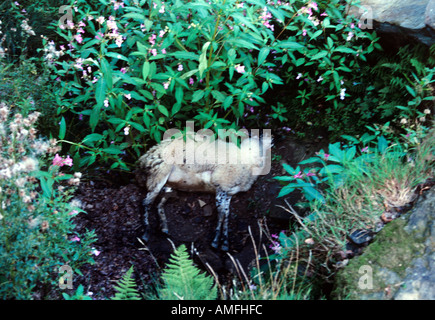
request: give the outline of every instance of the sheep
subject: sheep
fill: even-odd
[[[148,242],[150,230],[148,217],[152,204],[163,188],[168,192],[173,189],[181,191],[215,193],[218,216],[218,221],[212,246],[217,249],[221,240],[222,228],[223,232],[221,250],[229,251],[228,234],[228,221],[230,210],[230,200],[236,193],[248,191],[260,174],[265,174],[266,162],[270,157],[266,158],[270,153],[272,142],[271,135],[265,135],[261,138],[257,137],[245,138],[238,147],[235,143],[213,138],[213,135],[189,134],[184,141],[183,136],[173,139],[166,139],[150,149],[137,161],[136,179],[141,185],[146,185],[148,192],[143,201],[144,221],[145,230],[142,239]],[[168,227],[163,206],[168,198],[164,196],[157,207],[160,218],[162,232],[168,234]]]

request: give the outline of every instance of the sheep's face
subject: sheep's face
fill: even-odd
[[[243,140],[241,146],[241,152],[244,159],[249,159],[252,166],[252,175],[264,175],[268,173],[270,169],[271,163],[271,154],[272,140],[271,136],[265,136],[261,138],[254,137]]]

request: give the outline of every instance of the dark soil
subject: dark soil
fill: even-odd
[[[131,182],[123,185],[109,176],[107,180],[100,179],[83,183],[77,192],[76,198],[80,200],[86,213],[81,213],[76,217],[77,231],[95,230],[98,239],[93,246],[102,253],[95,257],[95,264],[81,267],[82,276],[78,277],[74,287],[82,284],[86,292],[93,292],[93,299],[105,299],[113,296],[115,292],[113,285],[133,264],[136,282],[139,286],[139,291],[151,295],[155,282],[173,250],[171,242],[176,246],[184,243],[188,249],[195,247],[198,254],[194,255],[194,260],[200,268],[206,270],[207,262],[224,282],[236,276],[234,266],[226,252],[212,248],[211,244],[217,222],[217,216],[214,195],[178,192],[178,198],[172,198],[166,202],[165,208],[169,229],[169,237],[161,232],[156,209],[150,216],[150,223],[153,230],[149,242],[145,244],[139,242],[138,238],[142,235],[142,216],[140,203],[146,195],[146,190],[140,188],[131,177]],[[231,201],[231,214],[229,223],[230,241],[230,253],[247,270],[254,259],[253,241],[249,233],[250,229],[257,248],[264,247],[268,249],[270,244],[267,234],[289,229],[290,217],[288,213],[277,205],[285,206],[284,200],[277,197],[281,186],[272,177],[286,174],[282,168],[282,161],[293,166],[320,149],[319,143],[313,144],[299,143],[290,138],[276,141],[272,151],[273,160],[270,174],[259,177],[253,187],[248,192],[236,194]],[[293,205],[300,197],[296,194],[286,198]]]

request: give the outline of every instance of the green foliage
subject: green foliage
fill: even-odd
[[[83,285],[79,285],[74,295],[70,295],[64,292],[62,294],[65,300],[92,300],[92,298],[85,294],[84,293],[84,289]]]
[[[407,134],[400,139],[389,141],[382,134],[382,130],[374,130],[372,134],[366,134],[358,138],[346,135],[347,144],[334,143],[329,145],[328,153],[321,150],[317,155],[299,163],[311,166],[305,169],[285,167],[290,176],[277,177],[278,181],[291,182],[282,188],[280,196],[284,196],[297,189],[301,190],[308,201],[309,214],[302,218],[290,205],[285,210],[295,217],[300,227],[290,236],[281,233],[278,240],[281,248],[280,256],[289,256],[297,250],[303,256],[309,254],[317,271],[329,278],[335,269],[331,267],[338,262],[334,256],[339,252],[346,250],[347,237],[352,230],[357,229],[370,230],[374,232],[378,231],[381,215],[387,210],[401,210],[415,200],[415,186],[434,176],[435,142],[434,127]],[[318,192],[314,193],[306,189],[307,185]],[[312,257],[310,252],[316,252]],[[312,172],[313,176],[307,175]]]
[[[37,111],[41,113],[35,128],[45,137],[55,136],[59,129],[55,126],[59,121],[56,112],[56,99],[54,93],[57,89],[56,84],[51,82],[48,72],[39,66],[34,59],[22,60],[20,64],[7,64],[0,60],[0,83],[1,101],[15,108],[20,109],[23,114],[27,115],[33,111]]]
[[[117,292],[113,298],[112,296],[112,300],[140,300],[140,297],[138,292],[136,288],[136,284],[132,275],[133,273],[133,266],[131,266],[129,270],[126,273],[117,283],[118,284],[113,287],[115,288]]]
[[[359,29],[354,18],[344,16],[344,7],[338,0],[321,3],[294,1],[286,3],[273,3],[261,1],[212,1],[189,2],[176,0],[164,2],[139,0],[124,1],[124,6],[117,2],[101,0],[100,6],[83,1],[74,1],[73,21],[57,30],[65,41],[56,44],[50,59],[54,66],[55,77],[61,78],[58,114],[65,114],[68,129],[66,135],[79,166],[88,166],[94,163],[109,162],[112,168],[128,169],[128,162],[143,153],[144,146],[162,138],[162,134],[170,127],[182,128],[187,120],[194,120],[203,128],[237,128],[287,120],[290,108],[279,103],[270,110],[261,96],[283,84],[282,76],[294,79],[300,72],[303,77],[298,82],[301,103],[306,104],[314,94],[309,89],[322,76],[324,80],[318,84],[317,96],[325,96],[336,107],[342,97],[344,78],[360,66],[357,62],[366,60],[365,55],[374,50],[376,37]],[[367,48],[355,39],[366,39],[370,42]]]
[[[59,18],[59,8],[66,3],[62,0],[41,0],[37,1],[31,0],[24,0],[20,1],[10,0],[5,0],[0,3],[0,16],[2,35],[0,42],[0,59],[2,48],[5,52],[4,58],[11,62],[37,56],[37,49],[42,46],[41,35],[47,36],[53,38],[57,34],[48,28],[49,24]]]
[[[159,298],[164,300],[168,299],[173,300],[179,299],[184,300],[213,300],[217,298],[217,289],[215,285],[213,285],[213,278],[201,272],[198,268],[194,266],[187,252],[185,245],[180,245],[171,256],[167,265],[162,274],[163,288],[159,290]]]
[[[35,294],[41,297],[42,291],[51,296],[58,293],[58,270],[60,266],[67,265],[75,272],[80,274],[79,267],[85,263],[93,262],[90,245],[95,241],[95,233],[89,232],[78,237],[74,230],[73,217],[82,211],[72,199],[74,185],[78,184],[80,175],[65,174],[60,171],[60,165],[51,164],[54,153],[59,152],[56,142],[36,137],[36,130],[34,126],[39,116],[38,111],[23,115],[18,111],[12,112],[6,104],[0,102],[0,298],[5,299],[32,299]]]

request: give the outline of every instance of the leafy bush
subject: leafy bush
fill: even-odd
[[[11,107],[15,107],[20,109],[23,114],[28,114],[33,111],[37,111],[41,113],[37,123],[35,125],[39,132],[44,136],[48,137],[57,135],[58,131],[56,119],[58,118],[56,112],[56,101],[54,92],[57,90],[56,83],[51,82],[48,73],[41,69],[35,61],[30,59],[22,61],[20,64],[6,64],[0,60],[0,93],[2,101]]]
[[[59,149],[55,140],[37,139],[34,126],[39,116],[38,111],[25,116],[18,112],[13,113],[6,104],[0,103],[0,110],[0,245],[0,298],[5,299],[22,299],[41,298],[45,295],[55,295],[59,275],[58,271],[60,266],[69,265],[76,273],[82,264],[92,262],[90,246],[96,236],[91,232],[83,235],[81,241],[74,232],[73,216],[82,211],[71,199],[74,188],[80,181],[80,174],[65,174],[59,171],[60,166],[72,164],[69,157],[63,158],[58,155]],[[54,162],[45,170],[44,168],[49,160]]]
[[[41,35],[51,38],[55,38],[56,34],[48,25],[59,18],[59,8],[66,3],[62,0],[41,0],[37,1],[31,0],[23,0],[19,1],[11,0],[3,0],[0,4],[0,17],[2,34],[0,40],[0,58],[3,56],[9,62],[16,62],[20,60],[37,57],[38,53],[38,48],[42,47]]]
[[[298,252],[313,253],[313,264],[328,277],[333,273],[337,255],[346,251],[347,236],[354,230],[359,229],[376,232],[383,226],[381,217],[384,212],[402,210],[411,204],[416,198],[415,191],[417,185],[434,176],[435,154],[435,132],[433,127],[421,131],[413,136],[409,133],[403,136],[406,140],[391,142],[381,135],[367,134],[359,138],[347,136],[348,144],[344,145],[339,143],[331,144],[327,153],[322,150],[315,156],[300,163],[314,165],[304,169],[291,167],[286,165],[285,170],[291,175],[276,178],[289,184],[281,189],[281,196],[285,196],[296,189],[300,189],[305,194],[310,212],[306,217],[301,217],[290,204],[284,209],[294,216],[300,227],[291,237],[281,233],[279,239],[284,255],[292,254],[296,242],[302,244]]]
[[[147,144],[160,140],[164,131],[171,127],[182,128],[187,120],[195,119],[201,127],[215,129],[259,125],[266,121],[286,121],[289,114],[295,111],[280,104],[269,108],[262,97],[266,92],[283,84],[281,77],[300,78],[300,101],[305,104],[313,94],[306,89],[322,77],[322,89],[317,85],[319,96],[331,91],[327,98],[336,108],[344,95],[345,77],[358,68],[358,60],[365,60],[365,55],[374,49],[376,37],[361,30],[352,17],[343,17],[343,6],[340,1],[311,2],[292,1],[288,2],[238,1],[234,0],[204,2],[131,0],[122,2],[101,0],[99,4],[77,1],[72,2],[74,19],[58,31],[65,41],[54,46],[49,60],[55,64],[55,74],[61,81],[62,89],[60,93],[58,113],[64,116],[68,127],[67,137],[72,145],[71,150],[80,165],[90,165],[96,162],[110,162],[112,168],[128,169],[126,163],[140,155]],[[355,39],[371,39],[367,49]]]

